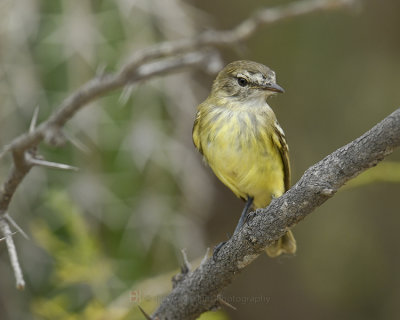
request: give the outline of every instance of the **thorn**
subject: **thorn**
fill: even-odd
[[[45,167],[51,168],[64,170],[79,171],[79,168],[65,164],[58,163],[46,161],[47,160],[32,159],[31,162],[32,164]]]
[[[17,231],[13,232],[9,235],[12,236],[14,235],[17,234]],[[0,238],[0,242],[6,240],[6,237],[2,237],[4,238]]]
[[[2,159],[6,153],[7,153],[11,150],[10,145],[5,145],[7,146],[4,146],[2,150],[0,152],[0,159]]]
[[[39,110],[39,106],[37,106],[34,110],[30,125],[29,129],[29,133],[32,133],[36,127]],[[0,152],[0,159],[4,157],[4,155],[12,149],[10,145],[5,145]]]
[[[87,154],[91,153],[90,152],[90,148],[88,147],[83,143],[79,140],[69,134],[68,134],[65,132],[64,134],[68,141],[70,141],[71,144],[81,151]]]
[[[47,167],[48,168],[58,169],[62,170],[79,171],[79,168],[65,164],[57,163],[39,159],[33,157],[29,155],[29,157],[27,154],[26,158],[27,162],[31,164],[31,165]]]
[[[120,102],[122,106],[126,105],[128,101],[132,94],[134,87],[133,85],[129,85],[124,87],[121,94],[119,98],[119,104]]]
[[[37,121],[39,110],[39,106],[37,106],[34,111],[30,125],[29,129],[29,133],[32,133],[36,127]]]
[[[189,261],[186,253],[186,249],[182,249],[181,251],[183,258],[183,263],[182,270],[181,270],[183,274],[187,274],[191,269],[192,267]]]
[[[228,301],[223,300],[223,299],[219,294],[217,297],[217,301],[221,303],[221,304],[226,306],[234,310],[237,310],[237,308],[227,302]]]
[[[4,213],[4,218],[20,233],[21,233],[22,236],[28,240],[30,240],[29,236],[28,236],[24,231],[15,221],[7,212],[5,215]],[[15,231],[14,234],[16,233]]]
[[[152,319],[138,304],[138,307],[139,309],[147,320],[152,320]]]
[[[99,65],[96,70],[96,76],[101,78],[102,77],[105,75],[106,71],[105,72],[107,65],[103,63]]]
[[[208,259],[209,257],[209,253],[210,249],[209,246],[206,250],[206,252],[203,258],[200,263],[200,267],[204,265]]]

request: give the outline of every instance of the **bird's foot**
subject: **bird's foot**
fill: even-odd
[[[244,224],[248,224],[257,214],[257,212],[255,211],[251,212],[249,212],[246,217],[244,223]]]
[[[217,257],[218,253],[221,249],[226,243],[226,241],[222,241],[224,242],[221,242],[217,245],[214,247],[213,256],[213,260],[216,261],[217,261]]]

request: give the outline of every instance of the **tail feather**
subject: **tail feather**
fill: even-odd
[[[270,246],[265,249],[266,252],[268,256],[273,257],[271,258],[276,257],[284,253],[289,254],[295,254],[297,248],[296,241],[294,237],[292,232],[289,230],[286,234],[276,241]]]

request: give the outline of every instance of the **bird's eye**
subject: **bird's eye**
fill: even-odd
[[[248,85],[248,81],[244,78],[240,77],[237,79],[239,85],[243,87],[247,86]]]

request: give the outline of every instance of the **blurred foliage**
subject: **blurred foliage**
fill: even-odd
[[[73,205],[64,192],[54,190],[48,196],[47,202],[49,209],[53,215],[52,219],[35,221],[31,229],[33,235],[40,246],[56,259],[55,264],[56,272],[54,281],[62,285],[68,285],[83,282],[87,282],[92,288],[96,288],[100,284],[111,274],[111,269],[106,258],[101,256],[99,250],[99,243],[95,242],[97,238],[90,234],[90,230],[86,225],[81,212]],[[53,225],[48,225],[49,220]]]
[[[400,183],[400,162],[386,161],[377,166],[370,169],[361,174],[356,178],[350,181],[344,188],[345,191],[348,188],[353,188],[363,186],[374,183],[383,182]]]
[[[129,293],[122,294],[120,298],[114,299],[113,287],[118,281],[112,271],[111,261],[102,251],[101,244],[85,220],[78,208],[74,207],[64,192],[60,190],[52,190],[46,196],[45,204],[53,216],[45,220],[34,222],[31,230],[36,241],[53,259],[53,272],[48,275],[48,286],[43,296],[35,297],[32,301],[32,314],[41,319],[63,319],[67,320],[78,319],[139,319],[144,317],[138,308],[132,307],[132,305],[139,305],[145,310],[153,311],[170,289],[172,276],[180,271],[177,270],[137,283]],[[222,320],[226,319],[223,312],[210,312],[203,315],[200,319],[207,320]]]
[[[0,319],[144,319],[133,300],[141,295],[140,305],[150,313],[172,286],[170,280],[181,260],[180,249],[186,248],[190,259],[203,255],[207,248],[223,240],[232,232],[242,205],[204,166],[191,141],[191,129],[196,105],[206,97],[213,77],[199,69],[150,80],[96,100],[66,125],[65,132],[75,143],[56,149],[41,144],[40,151],[47,159],[80,166],[80,173],[68,173],[35,168],[20,186],[9,212],[32,238],[31,242],[15,236],[27,283],[25,293],[16,292],[5,246],[0,243]],[[34,108],[40,106],[39,120],[45,120],[66,96],[99,72],[116,70],[137,50],[157,42],[191,36],[210,28],[228,29],[259,8],[290,2],[281,0],[218,1],[150,0],[52,0],[3,0],[0,4],[0,146],[27,130]],[[364,0],[361,10],[346,12],[326,12],[289,20],[262,29],[245,43],[222,51],[225,60],[250,59],[265,63],[277,72],[278,81],[287,93],[270,101],[289,140],[294,183],[310,165],[361,134],[396,108],[400,99],[398,87],[400,70],[399,2]],[[272,260],[261,256],[223,294],[239,310],[205,314],[201,319],[286,318],[302,317],[332,319],[399,319],[400,278],[396,276],[400,267],[400,251],[397,237],[400,220],[397,204],[400,156],[397,152],[386,161],[359,176],[294,230],[299,248],[297,256]],[[3,182],[10,167],[10,158],[0,161],[0,177]]]
[[[76,318],[95,319],[109,309],[116,296],[123,295],[125,313],[137,309],[129,299],[133,283],[177,268],[180,257],[180,249],[186,247],[195,256],[205,253],[205,244],[202,227],[213,188],[205,188],[205,193],[195,192],[198,187],[206,186],[209,178],[200,176],[205,170],[193,149],[190,137],[191,124],[196,101],[190,89],[186,94],[173,95],[183,83],[192,83],[188,73],[150,81],[107,96],[94,102],[66,125],[65,134],[76,142],[57,149],[42,145],[39,150],[48,160],[78,165],[82,170],[76,174],[35,168],[20,187],[10,209],[10,213],[33,238],[32,243],[16,238],[28,286],[25,295],[14,293],[12,275],[6,253],[1,245],[1,273],[10,275],[0,285],[0,312],[2,319],[61,318]],[[40,106],[39,121],[46,119],[68,94],[101,71],[114,71],[127,60],[133,51],[159,41],[190,36],[195,30],[187,12],[192,9],[179,0],[157,1],[71,1],[67,0],[26,2],[9,0],[0,3],[0,65],[1,75],[0,92],[2,99],[0,110],[0,145],[5,144],[28,127],[35,106]],[[3,182],[10,164],[9,159],[0,163],[0,177]],[[164,295],[171,285],[169,278],[163,289]],[[154,303],[147,310],[156,308]]]

